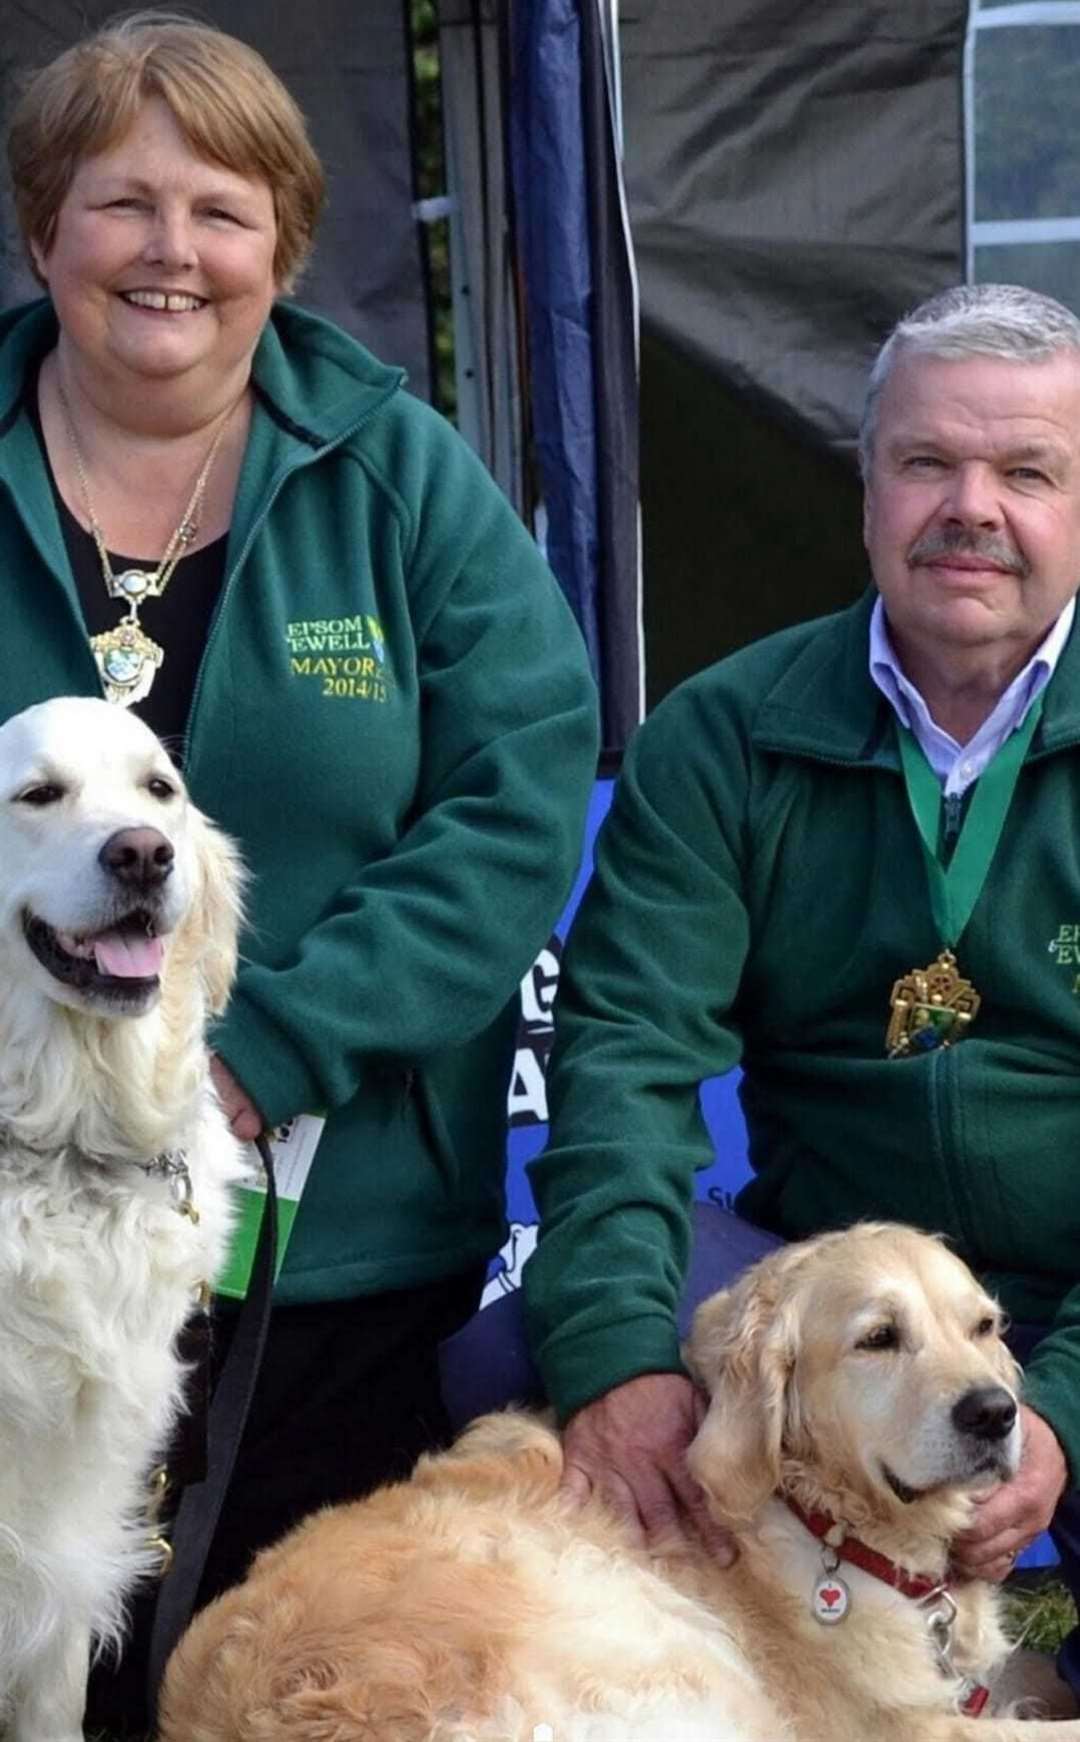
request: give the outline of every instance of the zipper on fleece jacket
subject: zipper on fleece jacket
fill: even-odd
[[[962,1092],[957,1080],[962,1064],[959,1047],[940,1048],[929,1053],[923,1061],[903,1060],[895,1062],[898,1070],[926,1065],[924,1105],[931,1154],[945,1195],[951,1206],[951,1223],[970,1251],[978,1250],[977,1221],[967,1188],[968,1157],[957,1142],[957,1115]],[[890,776],[902,783],[901,767],[880,761],[854,762],[810,749],[777,753],[799,756],[803,760],[819,766],[849,770],[861,769]],[[943,796],[940,851],[946,864],[954,849],[962,826],[967,794]]]
[[[967,1157],[957,1154],[956,1122],[959,1088],[957,1077],[961,1062],[956,1055],[963,1046],[934,1049],[927,1058],[926,1111],[932,1158],[951,1210],[952,1227],[969,1252],[978,1248],[966,1189]],[[897,1061],[898,1070],[913,1061]]]
[[[941,853],[946,864],[951,858],[960,833],[964,807],[963,795],[954,793],[944,795],[942,803]]]

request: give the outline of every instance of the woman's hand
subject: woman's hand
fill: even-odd
[[[265,1121],[259,1110],[225,1063],[218,1055],[212,1055],[210,1063],[211,1077],[231,1130],[236,1138],[242,1142],[252,1141],[260,1135],[265,1127]]]

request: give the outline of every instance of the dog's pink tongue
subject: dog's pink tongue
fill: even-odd
[[[164,947],[161,938],[114,932],[103,934],[93,940],[95,961],[100,972],[114,977],[153,978],[159,975],[163,959]]]

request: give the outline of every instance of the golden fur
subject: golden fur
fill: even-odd
[[[199,1615],[167,1670],[159,1742],[525,1742],[550,1733],[556,1742],[834,1742],[1076,1742],[1080,1725],[984,1718],[975,1732],[958,1710],[962,1676],[988,1680],[1007,1654],[992,1586],[956,1585],[951,1677],[941,1670],[918,1605],[854,1566],[842,1569],[853,1598],[847,1619],[828,1629],[813,1617],[809,1596],[822,1567],[820,1547],[776,1494],[780,1488],[845,1520],[862,1539],[917,1573],[943,1574],[951,1538],[969,1519],[974,1491],[1017,1467],[1019,1430],[973,1446],[952,1417],[956,1402],[977,1388],[1016,1385],[995,1306],[941,1243],[898,1226],[866,1225],[775,1253],[697,1312],[688,1357],[712,1400],[690,1458],[717,1517],[737,1531],[741,1555],[729,1572],[694,1552],[651,1558],[595,1500],[580,1508],[559,1492],[560,1440],[538,1419],[515,1413],[481,1418],[447,1454],[423,1459],[411,1480],[312,1518],[256,1560],[248,1581]],[[900,1499],[886,1471],[917,1497]]]

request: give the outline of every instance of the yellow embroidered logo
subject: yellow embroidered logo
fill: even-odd
[[[1080,923],[1062,923],[1046,948],[1058,966],[1073,970],[1072,993],[1076,996],[1080,996],[1080,968]]]
[[[290,652],[290,669],[294,677],[312,679],[320,684],[322,697],[353,698],[379,703],[387,701],[392,678],[386,663],[385,638],[379,621],[366,613],[350,617],[319,620],[303,620],[288,624],[285,633]]]

